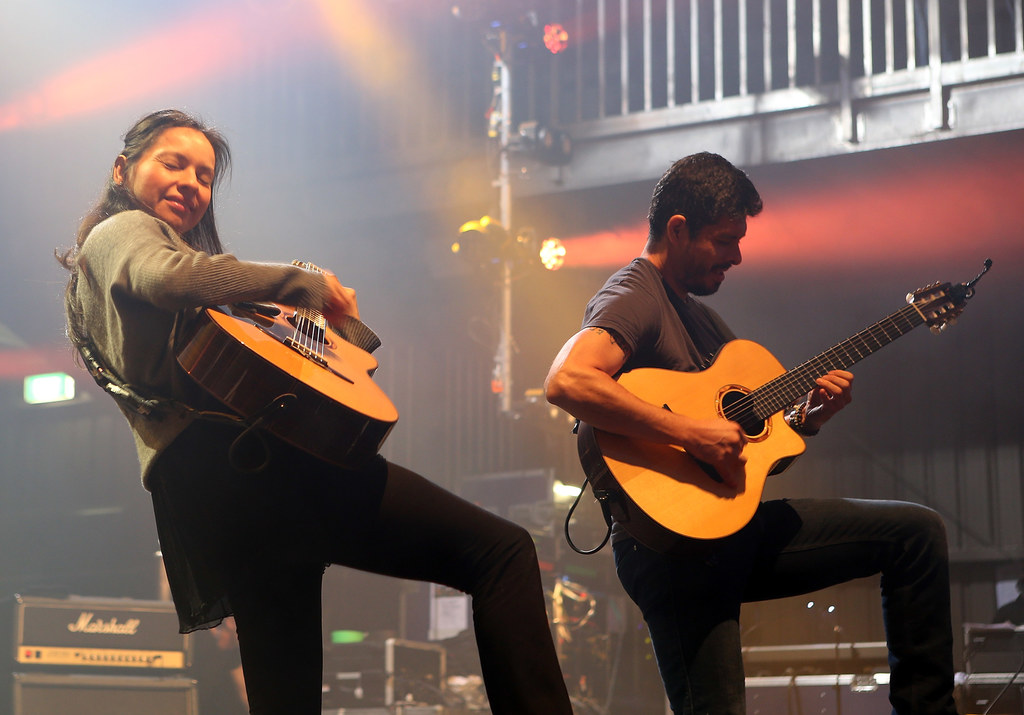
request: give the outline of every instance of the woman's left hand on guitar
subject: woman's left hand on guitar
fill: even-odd
[[[852,383],[854,377],[852,373],[844,370],[833,370],[816,380],[817,387],[808,394],[805,409],[805,417],[804,424],[808,429],[816,431],[833,416],[852,401]]]

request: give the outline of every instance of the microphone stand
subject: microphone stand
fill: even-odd
[[[836,706],[836,715],[842,715],[840,672],[841,670],[841,658],[840,654],[841,634],[842,630],[840,626],[836,625],[833,629],[835,637],[835,665],[836,677],[835,684]]]

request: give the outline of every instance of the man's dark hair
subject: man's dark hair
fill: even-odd
[[[648,216],[649,226],[649,241],[656,242],[661,238],[671,217],[678,214],[686,218],[688,231],[693,235],[703,227],[726,217],[735,219],[759,214],[763,207],[762,200],[748,176],[720,155],[704,152],[685,157],[675,162],[661,178],[654,189]]]

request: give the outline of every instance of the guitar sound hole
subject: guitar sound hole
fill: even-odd
[[[720,399],[723,417],[738,423],[749,438],[753,438],[762,434],[765,429],[765,421],[757,416],[753,411],[753,402],[740,403],[748,394],[737,390],[731,390],[723,394]]]

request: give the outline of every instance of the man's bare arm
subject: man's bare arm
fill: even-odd
[[[738,424],[723,419],[699,420],[652,405],[635,396],[613,379],[628,359],[626,350],[611,332],[598,328],[586,328],[570,338],[555,358],[545,382],[545,393],[547,400],[596,428],[647,441],[680,445],[694,456],[714,466],[728,484],[739,484],[744,460],[741,454],[746,438]]]

